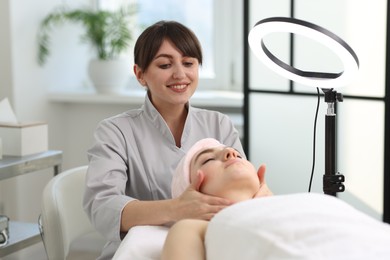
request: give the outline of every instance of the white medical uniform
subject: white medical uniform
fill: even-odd
[[[146,94],[144,105],[139,109],[131,110],[110,118],[106,119],[99,123],[94,135],[94,145],[88,150],[89,166],[86,181],[86,190],[83,205],[95,228],[104,235],[108,242],[103,250],[100,259],[111,259],[119,245],[124,234],[120,234],[120,223],[121,213],[125,205],[131,200],[156,200],[169,199],[172,174],[179,161],[196,141],[208,137],[214,138],[222,143],[235,148],[244,155],[238,132],[228,116],[218,112],[196,108],[188,105],[188,113],[181,140],[181,147],[177,147],[173,135],[167,125]]]

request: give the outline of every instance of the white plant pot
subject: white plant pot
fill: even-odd
[[[128,61],[124,59],[118,59],[116,60],[91,60],[89,64],[88,70],[89,76],[95,88],[98,93],[111,94],[115,94],[119,93],[123,91],[125,86],[129,79],[131,70],[130,65]]]

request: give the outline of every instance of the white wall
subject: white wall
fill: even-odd
[[[66,122],[62,119],[67,117],[66,109],[49,103],[47,99],[47,92],[52,82],[66,82],[70,85],[69,80],[78,75],[77,71],[78,67],[73,64],[74,70],[64,71],[60,70],[61,66],[40,68],[36,62],[37,48],[36,35],[39,24],[43,17],[55,6],[63,1],[45,0],[30,1],[16,0],[2,0],[0,4],[0,47],[0,99],[9,98],[19,120],[23,122],[39,120],[47,121],[49,125],[49,148],[63,150],[67,142],[67,135]],[[52,170],[45,170],[37,173],[5,180],[0,182],[0,210],[13,220],[36,222],[40,211],[41,191],[52,176]],[[33,258],[31,252],[23,252],[18,256],[22,259],[26,259],[27,255]],[[60,55],[71,60],[76,56],[71,56],[63,51]],[[74,166],[69,164],[63,168],[68,168]],[[84,4],[89,4],[89,1],[84,1]],[[10,257],[19,257],[14,254]],[[80,164],[85,162],[80,160]],[[82,140],[83,136],[78,138]]]
[[[0,45],[2,46],[0,49],[0,97],[7,96],[12,96],[12,91],[11,84],[12,86],[11,69],[11,65],[10,67],[11,62],[10,43],[10,36],[9,5],[8,1],[0,1],[0,35],[3,35],[0,39]]]
[[[1,87],[0,98],[8,97],[20,122],[24,122],[40,120],[49,122],[49,143],[50,149],[62,149],[63,145],[66,144],[61,136],[65,136],[64,123],[60,120],[64,118],[63,110],[59,109],[48,102],[47,97],[47,93],[49,86],[56,82],[69,82],[66,79],[81,73],[74,73],[78,68],[74,68],[74,70],[67,73],[60,69],[60,66],[39,67],[36,61],[37,50],[36,35],[39,24],[43,17],[57,5],[62,1],[56,1],[42,0],[33,2],[18,0],[12,1],[1,1],[0,11],[2,9],[0,32],[6,37],[1,37],[1,54],[0,58],[1,72]],[[24,191],[35,184],[28,183],[24,184],[22,177],[16,180],[12,180],[16,188],[8,188],[11,190],[16,190],[14,198],[25,193]],[[22,201],[20,206],[14,208],[15,211],[8,213],[12,216],[17,216],[25,211],[27,216],[21,217],[36,220],[35,214],[29,214],[30,210],[24,208]],[[73,57],[62,51],[62,56],[65,61],[67,56],[70,61]],[[42,186],[47,180],[44,179],[35,181]],[[40,189],[35,192],[39,198],[40,195]],[[15,206],[13,203],[5,208],[7,209]],[[34,179],[41,177],[40,174],[36,174]],[[57,48],[53,51],[59,51]],[[67,62],[61,62],[65,65]]]

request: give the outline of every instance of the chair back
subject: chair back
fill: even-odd
[[[75,239],[92,232],[96,232],[89,219],[83,209],[82,202],[84,193],[85,177],[88,166],[83,166],[70,169],[59,174],[49,181],[43,190],[41,221],[40,225],[42,237],[47,255],[49,260],[56,259],[66,259],[71,244]]]

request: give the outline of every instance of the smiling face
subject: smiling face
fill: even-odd
[[[257,174],[257,172],[252,163],[247,160],[242,158],[240,154],[233,148],[221,146],[208,149],[204,149],[195,154],[190,163],[190,181],[194,180],[198,171],[202,171],[204,175],[204,180],[200,188],[200,192],[210,195],[226,198],[236,202],[252,198],[259,189],[260,183]]]
[[[170,40],[164,39],[160,48],[147,69],[143,72],[136,64],[134,69],[138,80],[142,85],[147,87],[150,93],[150,97],[152,102],[157,108],[188,103],[187,102],[196,90],[198,84],[199,70],[199,63],[196,58],[184,56],[175,46]]]

